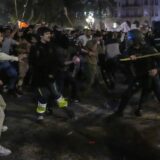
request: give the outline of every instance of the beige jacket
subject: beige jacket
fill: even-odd
[[[18,61],[18,57],[6,54],[7,53],[0,52],[0,61]]]

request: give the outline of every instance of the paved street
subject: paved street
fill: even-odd
[[[123,118],[116,118],[110,117],[111,109],[106,108],[106,98],[104,93],[97,92],[79,103],[71,105],[71,109],[75,111],[77,118],[76,120],[70,120],[63,111],[55,108],[53,116],[46,116],[45,121],[41,124],[36,122],[35,108],[31,94],[27,93],[23,97],[17,98],[5,96],[7,103],[6,123],[10,129],[2,135],[2,144],[12,149],[13,154],[8,157],[1,157],[5,160],[78,160],[110,160],[112,159],[119,160],[124,158],[128,160],[141,160],[149,158],[153,160],[160,159],[159,149],[160,145],[159,132],[160,134],[160,115],[159,117],[160,110],[156,101],[149,103],[144,112],[143,117],[139,118],[134,117],[130,112],[132,112],[129,106]]]

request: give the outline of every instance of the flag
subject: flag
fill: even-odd
[[[26,28],[30,25],[26,22],[22,21],[18,21],[18,25],[20,29],[25,28]]]

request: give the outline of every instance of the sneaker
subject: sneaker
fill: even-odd
[[[68,101],[63,97],[61,97],[57,99],[57,103],[59,108],[64,108],[68,107]]]
[[[7,156],[11,154],[12,153],[11,150],[8,149],[0,145],[0,156]]]
[[[38,121],[40,121],[44,120],[44,116],[43,115],[39,115],[37,118]]]
[[[8,127],[7,126],[3,126],[2,128],[2,132],[6,132],[8,129]]]

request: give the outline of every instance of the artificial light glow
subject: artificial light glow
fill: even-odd
[[[88,26],[84,26],[84,29],[89,29],[89,27]]]
[[[113,23],[113,28],[117,28],[117,23],[115,23],[117,22]]]
[[[88,23],[92,23],[92,25],[95,21],[94,16],[93,18],[90,14],[86,19],[87,24]]]
[[[91,12],[90,10],[89,15],[89,16],[93,17],[94,16],[94,12]]]

